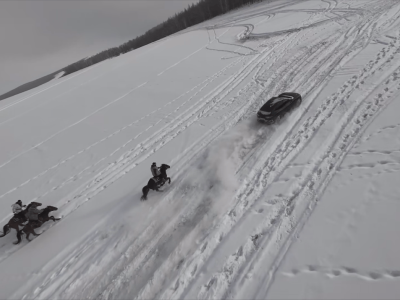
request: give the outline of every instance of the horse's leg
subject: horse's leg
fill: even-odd
[[[37,222],[34,224],[32,224],[30,232],[32,234],[35,236],[39,236],[41,234],[37,234],[35,231],[35,227],[36,228],[42,227],[41,226],[45,221],[46,220],[42,220],[44,221],[43,223],[39,221],[35,221]]]
[[[148,186],[146,186],[142,188],[143,196],[142,194],[141,200],[147,200],[147,195],[149,191],[149,190]]]
[[[171,182],[171,178],[169,177],[166,178],[169,180],[169,185]]]
[[[0,237],[4,237],[6,235],[10,232],[10,229],[8,224],[6,224],[3,228],[3,233],[4,234],[0,235]]]
[[[18,229],[17,231],[17,239],[19,239],[15,242],[12,243],[14,244],[19,244],[21,241],[21,233]]]
[[[29,238],[32,228],[32,226],[29,222],[28,224],[24,226],[24,227],[21,231],[26,234],[26,238],[28,241],[32,241]]]
[[[35,236],[39,235],[35,233],[33,228],[31,228],[27,231],[25,231],[26,235],[26,239],[29,241],[31,241],[31,239],[29,239],[29,237],[31,233]]]

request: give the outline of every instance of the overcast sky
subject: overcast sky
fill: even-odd
[[[53,72],[73,62],[111,47],[119,45],[146,32],[150,28],[162,22],[198,0],[145,0],[141,1],[133,0],[120,1],[116,0],[103,1],[97,0],[14,0],[6,1],[0,0],[0,95],[22,84]]]

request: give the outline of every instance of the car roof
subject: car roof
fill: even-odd
[[[285,97],[273,97],[267,101],[260,109],[261,110],[269,111],[275,105],[280,102],[285,100],[289,100],[291,98]]]
[[[273,105],[281,101],[291,99],[287,97],[282,97],[282,96],[280,97],[275,97],[271,99],[268,101],[270,105]]]

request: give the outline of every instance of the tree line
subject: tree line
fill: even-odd
[[[133,39],[117,47],[114,47],[100,52],[88,58],[76,62],[64,68],[64,76],[95,64],[107,59],[118,56],[156,41],[182,30],[233,10],[245,5],[263,1],[264,0],[200,0],[198,3],[189,5],[187,8],[171,17],[166,21],[156,26],[149,30],[144,34]]]

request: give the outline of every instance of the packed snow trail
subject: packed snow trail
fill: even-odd
[[[399,26],[400,4],[396,1],[345,1],[270,2],[266,1],[219,17],[181,33],[139,50],[142,59],[135,59],[135,51],[100,65],[102,77],[94,68],[82,75],[86,84],[103,86],[116,76],[114,87],[108,94],[114,102],[89,103],[92,108],[79,116],[61,122],[58,131],[32,139],[32,145],[14,152],[0,167],[2,174],[30,159],[33,167],[31,174],[22,180],[14,175],[2,184],[0,197],[4,202],[3,222],[7,222],[10,197],[26,198],[57,206],[61,221],[43,225],[45,233],[28,244],[12,245],[15,232],[0,240],[1,296],[5,298],[94,298],[98,299],[147,298],[268,298],[280,268],[341,164],[373,119],[398,97],[400,66],[400,37]],[[255,113],[267,99],[285,91],[296,91],[303,95],[303,104],[275,125],[267,126],[255,122]],[[152,161],[171,164],[172,185],[166,184],[164,193],[149,192],[149,201],[140,202],[141,188],[150,176],[149,166]],[[11,126],[20,116],[33,116],[39,112],[20,96],[6,104],[11,109],[20,100],[21,111],[13,111],[4,126]],[[84,86],[77,78],[65,82],[81,86],[58,84],[40,89],[39,95],[51,91],[62,94],[83,93]],[[54,155],[59,146],[50,142],[59,133],[66,137],[76,124],[76,130],[69,136],[83,141],[73,149]],[[137,67],[147,62],[149,69],[142,79],[125,65],[125,61]],[[27,272],[8,276],[11,266],[20,265]],[[47,159],[35,160],[37,153],[51,153],[55,159]],[[167,55],[167,61],[158,60],[157,55]],[[42,107],[58,105],[46,100]],[[212,66],[202,68],[211,58]],[[168,100],[156,98],[168,94]],[[136,113],[139,106],[144,113]]]

